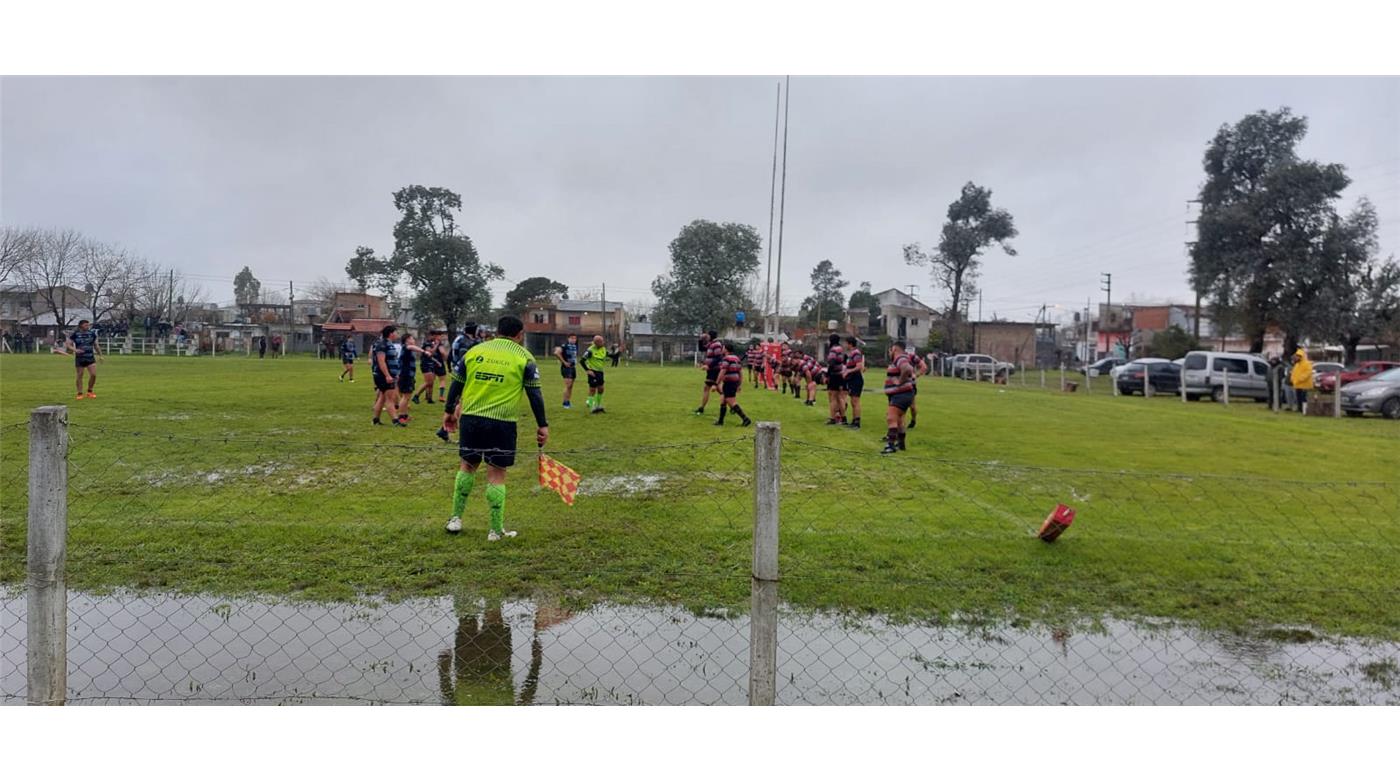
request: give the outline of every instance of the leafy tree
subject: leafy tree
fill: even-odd
[[[658,300],[652,319],[667,332],[692,332],[730,322],[735,309],[753,310],[753,304],[744,291],[746,279],[759,267],[760,234],[751,226],[734,223],[716,223],[704,220],[696,220],[683,228],[670,244],[671,264],[669,271],[653,280],[652,289]]]
[[[256,303],[260,297],[260,284],[247,265],[234,278],[235,301],[240,305]]]
[[[1164,330],[1154,333],[1150,341],[1149,352],[1151,356],[1173,360],[1184,357],[1187,352],[1200,349],[1200,345],[1192,335],[1175,324]]]
[[[353,257],[348,261],[345,270],[347,278],[354,282],[360,293],[365,293],[371,285],[389,275],[389,269],[386,262],[376,256],[373,249],[363,246],[358,246]]]
[[[445,188],[411,185],[394,193],[394,203],[401,216],[394,229],[395,248],[384,276],[384,283],[391,289],[400,277],[405,277],[414,291],[413,308],[418,317],[442,321],[450,331],[455,331],[457,324],[472,316],[486,317],[491,308],[489,282],[502,278],[504,273],[500,267],[482,262],[470,238],[456,232],[456,214],[461,208],[461,196]]]
[[[843,279],[840,272],[828,258],[814,267],[809,278],[814,293],[803,300],[799,312],[799,321],[821,327],[823,322],[831,319],[844,320],[845,313],[843,289],[850,283]]]
[[[1354,212],[1345,219],[1334,217],[1321,250],[1324,259],[1327,283],[1319,296],[1310,302],[1322,321],[1321,335],[1339,340],[1344,348],[1344,363],[1355,364],[1357,346],[1366,338],[1377,338],[1400,319],[1400,267],[1392,257],[1382,261],[1378,256],[1378,220],[1374,206],[1363,197]]]
[[[1273,112],[1261,111],[1246,116],[1236,124],[1222,126],[1208,145],[1203,160],[1206,179],[1200,190],[1201,209],[1197,241],[1193,247],[1190,275],[1194,287],[1208,298],[1221,323],[1237,325],[1251,339],[1251,351],[1262,351],[1265,330],[1274,323],[1285,331],[1287,352],[1292,350],[1304,335],[1321,335],[1330,327],[1327,314],[1318,304],[1338,283],[1336,275],[1341,255],[1358,250],[1343,245],[1358,238],[1336,214],[1335,203],[1350,182],[1342,166],[1299,159],[1295,148],[1307,133],[1307,120],[1285,107]]]
[[[559,282],[540,276],[534,276],[521,281],[511,290],[506,294],[502,312],[520,317],[529,304],[546,299],[558,294],[564,298],[568,298],[568,286]]]
[[[859,285],[859,289],[850,295],[848,307],[850,311],[862,310],[868,312],[872,323],[880,317],[880,307],[878,299],[872,291],[871,283],[863,280]]]
[[[999,246],[1006,255],[1015,256],[1017,251],[1007,242],[1018,235],[1012,215],[1004,209],[993,208],[991,204],[992,191],[969,182],[962,187],[959,198],[949,205],[937,250],[925,253],[918,243],[905,245],[904,254],[907,264],[930,268],[934,283],[946,289],[951,297],[946,321],[950,344],[957,344],[958,321],[963,301],[974,296],[983,253],[993,245]]]

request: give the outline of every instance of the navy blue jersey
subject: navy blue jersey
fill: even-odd
[[[356,348],[353,342],[347,339],[340,346],[340,354],[343,361],[354,361],[357,356]]]
[[[425,373],[435,373],[439,365],[440,359],[438,352],[439,343],[437,339],[430,339],[423,344],[423,351],[420,357],[420,368]]]
[[[401,342],[397,345],[400,355],[396,376],[412,378],[416,375],[417,363],[413,352]]]
[[[371,363],[373,375],[382,376],[379,359],[380,354],[384,356],[385,363],[390,375],[396,375],[397,353],[394,348],[396,345],[386,339],[381,339],[374,342],[371,348]]]
[[[86,331],[80,330],[76,330],[71,334],[70,339],[74,345],[76,357],[85,358],[93,358],[95,354],[95,346],[97,339],[96,333],[91,330]]]
[[[449,366],[451,374],[458,377],[465,377],[464,358],[467,352],[478,343],[477,340],[464,333],[458,335],[453,341],[450,352],[450,362]]]
[[[572,367],[577,363],[578,345],[575,343],[566,343],[560,347],[564,365]]]

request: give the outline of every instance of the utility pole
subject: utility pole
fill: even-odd
[[[1200,338],[1200,305],[1202,294],[1198,281],[1192,273],[1195,298],[1193,321],[1193,337],[1198,343]],[[1188,240],[1185,244],[1187,248],[1188,260],[1192,260],[1189,256],[1191,249],[1197,242]],[[1186,201],[1188,215],[1192,203],[1198,204],[1202,203],[1198,198]],[[1187,220],[1186,225],[1198,224],[1199,220]]]
[[[775,124],[773,150],[772,170],[770,176],[770,221],[767,240],[767,268],[764,295],[764,306],[762,311],[765,324],[765,331],[770,333],[776,331],[770,324],[769,316],[770,290],[772,282],[772,265],[773,249],[772,244],[777,178],[778,137],[781,102],[782,86],[778,83],[775,99]]]
[[[979,315],[978,320],[981,321],[983,316],[982,299],[982,292],[979,288],[978,293],[978,299]]]
[[[295,299],[293,283],[289,280],[289,298],[288,321],[289,330],[294,324],[294,303]]]
[[[779,331],[781,326],[780,312],[781,304],[781,278],[785,209],[786,164],[788,133],[788,117],[790,101],[790,75],[785,80],[783,95],[783,134],[782,167],[780,192],[777,271],[774,300],[775,322],[774,332]]]
[[[603,335],[606,341],[608,337],[607,334],[607,313],[606,290],[606,283],[602,282],[602,292],[600,304],[600,308],[602,319],[602,327]]]
[[[1093,343],[1091,329],[1091,318],[1090,311],[1091,303],[1090,299],[1086,298],[1085,319],[1085,355],[1084,360],[1086,366],[1094,360],[1097,356],[1096,344]],[[1086,381],[1087,379],[1087,369],[1086,371]]]
[[[174,307],[173,284],[173,269],[169,270],[168,283],[168,303],[169,315],[172,328],[174,323]]]

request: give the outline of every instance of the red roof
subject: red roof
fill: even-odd
[[[392,319],[378,319],[358,318],[346,323],[329,322],[322,325],[324,331],[357,333],[364,334],[379,334],[385,326],[396,324]]]

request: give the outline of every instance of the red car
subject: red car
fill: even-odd
[[[1353,382],[1367,380],[1379,373],[1390,369],[1400,367],[1400,362],[1384,361],[1363,361],[1352,370],[1344,370],[1340,373],[1342,386]],[[1334,392],[1338,374],[1333,372],[1319,375],[1317,381],[1318,389],[1324,392]]]

